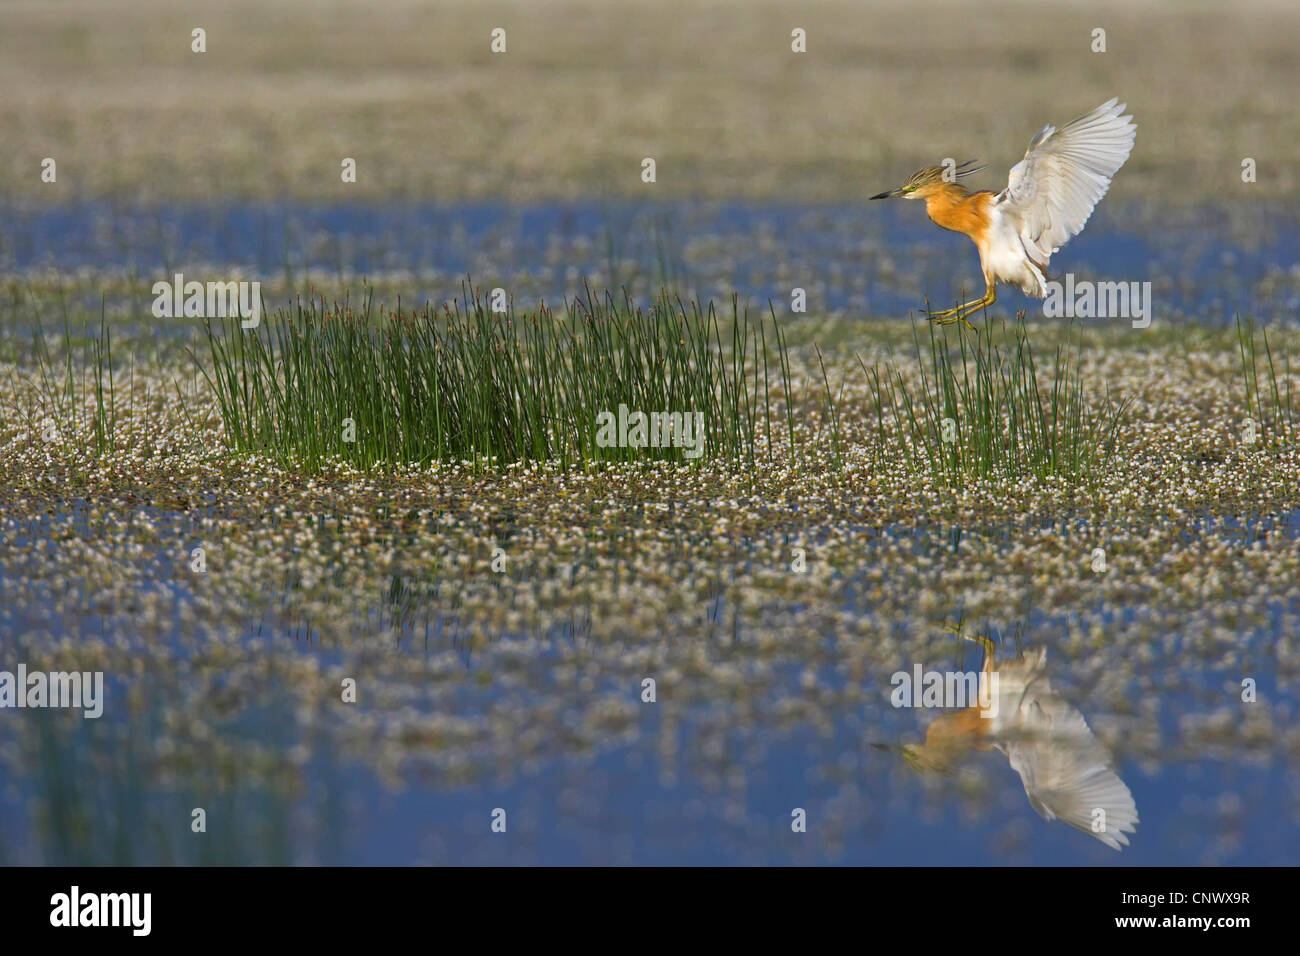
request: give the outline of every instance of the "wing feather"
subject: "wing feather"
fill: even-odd
[[[1116,850],[1129,843],[1126,833],[1135,833],[1139,817],[1131,792],[1111,767],[1109,755],[1091,732],[1081,714],[1067,703],[1054,697],[1028,702],[1022,710],[1026,718],[1028,734],[1003,746],[1013,768],[1019,773],[1032,807],[1047,820],[1058,819],[1093,836]],[[1098,809],[1104,810],[1104,830],[1093,831],[1093,812]]]
[[[1131,153],[1137,131],[1131,116],[1122,115],[1127,106],[1113,98],[1091,112],[1058,129],[1048,124],[1033,138],[1023,159],[1011,169],[1007,188],[996,199],[1020,220],[1020,235],[1028,251],[1045,261],[1084,227],[1097,203],[1105,194],[1113,177]]]

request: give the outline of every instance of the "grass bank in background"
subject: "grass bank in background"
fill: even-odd
[[[958,486],[968,479],[1019,481],[1025,479],[1065,479],[1069,484],[1092,485],[1113,458],[1127,402],[1113,402],[1108,391],[1094,408],[1086,399],[1078,365],[1079,346],[1066,343],[1055,348],[1051,380],[1042,379],[1022,314],[1012,330],[995,333],[986,316],[984,328],[971,336],[961,325],[952,327],[958,336],[955,349],[944,329],[931,324],[923,352],[922,338],[914,333],[914,345],[921,383],[909,383],[895,366],[867,368],[878,434],[878,455],[895,446],[891,433],[899,437],[910,465],[919,472],[927,472],[941,485]]]
[[[597,296],[589,290],[562,311],[494,312],[480,293],[469,291],[447,306],[409,311],[377,309],[369,292],[360,308],[311,300],[272,314],[255,329],[243,330],[237,318],[206,322],[207,362],[196,360],[214,392],[229,444],[236,452],[264,454],[288,466],[313,469],[339,458],[359,467],[470,461],[487,465],[525,461],[557,461],[567,467],[598,461],[687,460],[685,447],[607,447],[598,442],[598,418],[602,412],[699,413],[705,432],[703,457],[735,460],[751,468],[781,445],[792,455],[796,439],[789,363],[783,330],[774,316],[753,323],[733,300],[730,317],[721,322],[714,307],[661,294],[647,309],[627,297]]]

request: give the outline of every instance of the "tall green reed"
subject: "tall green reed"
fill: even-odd
[[[864,369],[873,399],[879,456],[901,443],[907,463],[916,471],[929,473],[938,484],[954,487],[969,479],[1011,480],[1060,478],[1073,485],[1092,485],[1112,462],[1128,402],[1114,402],[1107,391],[1095,409],[1086,399],[1079,369],[1079,346],[1066,343],[1056,348],[1050,381],[1042,379],[1022,313],[1014,326],[997,340],[986,316],[984,328],[971,335],[958,325],[955,348],[945,332],[930,324],[925,349],[914,328],[915,355],[919,371],[919,384],[912,382],[894,365]],[[889,418],[897,425],[893,431],[886,426]]]
[[[89,429],[90,447],[98,457],[117,448],[119,403],[115,386],[111,333],[107,324],[105,304],[101,302],[100,324],[97,332],[92,335],[88,327],[82,328],[81,362],[73,362],[76,348],[65,304],[63,315],[62,360],[55,359],[43,328],[37,324],[32,333],[33,347],[37,362],[43,421],[32,421],[33,427],[48,439],[64,442],[81,442],[81,428]],[[130,374],[134,380],[134,362]]]
[[[1284,355],[1280,387],[1278,371],[1266,330],[1261,331],[1266,364],[1263,389],[1260,383],[1260,363],[1253,317],[1244,324],[1238,314],[1235,320],[1247,413],[1258,426],[1258,433],[1255,437],[1265,448],[1275,451],[1293,447],[1300,421],[1292,402],[1290,358]]]
[[[777,319],[752,321],[734,298],[725,321],[714,307],[661,292],[647,308],[636,305],[629,296],[596,295],[589,289],[558,313],[543,306],[529,313],[493,312],[477,290],[439,308],[383,310],[368,289],[360,307],[311,299],[265,317],[257,329],[242,330],[237,318],[204,321],[209,362],[196,361],[215,394],[229,445],[238,452],[267,455],[287,465],[312,470],[333,459],[361,466],[472,461],[476,468],[521,461],[557,461],[568,468],[599,461],[686,460],[684,447],[603,447],[597,443],[597,415],[604,411],[702,413],[706,437],[704,456],[738,461],[752,469],[761,457],[773,456],[782,436],[773,434],[773,384],[785,396],[787,452],[793,456],[796,434],[790,403],[792,383],[784,331]]]

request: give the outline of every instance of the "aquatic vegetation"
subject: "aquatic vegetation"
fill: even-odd
[[[1260,838],[1271,805],[1295,793],[1280,769],[1300,752],[1293,714],[1300,608],[1296,446],[1265,438],[1298,384],[1287,360],[1300,339],[1275,324],[1253,349],[1227,330],[1160,331],[985,323],[978,341],[953,329],[928,341],[909,323],[810,319],[735,326],[724,311],[680,365],[711,361],[718,409],[734,409],[736,452],[687,461],[679,448],[607,449],[609,459],[477,458],[369,465],[326,453],[309,469],[295,447],[235,453],[215,386],[195,370],[195,357],[215,375],[209,334],[195,324],[160,342],[150,324],[45,314],[31,337],[21,309],[6,322],[0,360],[0,641],[9,663],[106,673],[103,720],[7,721],[0,728],[0,758],[16,786],[0,798],[0,840],[7,862],[498,861],[498,845],[474,836],[483,806],[511,805],[511,831],[536,841],[506,858],[817,860],[890,861],[873,834],[919,815],[941,819],[932,859],[1103,862],[1106,846],[1034,816],[1013,774],[986,759],[940,785],[870,748],[870,740],[918,740],[928,720],[890,705],[884,675],[919,663],[962,670],[968,650],[939,626],[957,614],[1003,634],[1013,619],[1052,655],[1052,687],[1083,715],[1144,810],[1142,837],[1125,850],[1135,861],[1272,862],[1278,847]],[[335,404],[368,373],[414,396],[417,313],[371,309],[369,323],[344,332],[322,327],[338,310],[317,308],[316,346],[294,345],[295,314],[250,333],[214,325],[210,334],[229,349],[228,401],[261,403],[255,387],[301,387],[274,358],[289,348],[291,375],[306,378],[355,353],[358,371],[318,385]],[[530,345],[532,315],[478,314],[429,315],[436,351],[459,349],[458,411],[518,376],[546,349]],[[577,327],[589,348],[530,400],[548,410],[572,380],[602,401],[664,402],[699,382],[627,394],[600,361],[675,361],[663,336],[684,321],[676,304],[661,326]],[[751,795],[788,778],[820,824],[796,850],[775,836],[772,802]],[[205,845],[187,829],[196,805],[235,828]],[[405,815],[377,836],[374,815],[345,809],[358,801],[394,801]],[[945,465],[944,417],[972,447]],[[1111,449],[1097,430],[1107,409],[1124,411]],[[646,818],[679,820],[669,836],[644,837]],[[372,422],[401,425],[376,392]],[[341,702],[340,681],[355,677],[362,703]],[[1245,442],[1241,426],[1258,406],[1259,441]],[[1259,682],[1259,701],[1243,704],[1242,679]],[[994,423],[1020,417],[1013,446]],[[657,681],[658,703],[641,700],[644,679]],[[568,311],[553,316],[557,336],[574,327]],[[1215,760],[1212,785],[1194,773]]]
[[[78,415],[87,414],[90,437],[97,455],[115,449],[119,404],[114,379],[111,332],[102,312],[99,327],[93,336],[84,325],[81,340],[82,361],[74,363],[75,346],[65,310],[61,363],[54,362],[44,331],[38,326],[32,334],[41,388],[43,419],[37,429],[50,441],[75,440],[80,428]],[[36,425],[36,415],[30,403],[25,413],[29,425]],[[127,395],[133,397],[134,389],[127,387]]]
[[[896,367],[863,369],[869,377],[878,429],[877,456],[887,454],[891,444],[884,425],[887,411],[902,426],[908,463],[944,484],[957,485],[968,479],[998,479],[1012,484],[1026,478],[1060,478],[1070,484],[1094,484],[1113,459],[1128,402],[1113,401],[1108,391],[1096,407],[1088,401],[1078,363],[1078,345],[1067,342],[1056,348],[1051,380],[1041,383],[1029,333],[1022,313],[1010,332],[997,341],[986,313],[983,329],[970,336],[959,326],[956,353],[947,336],[930,327],[927,353],[922,356],[920,336],[913,335],[921,384],[912,387]]]
[[[733,298],[730,318],[722,323],[713,304],[686,303],[663,292],[647,307],[588,290],[558,314],[545,307],[521,315],[505,304],[496,312],[477,290],[438,309],[383,310],[368,292],[359,308],[312,299],[267,317],[257,329],[242,330],[238,318],[204,320],[209,354],[196,360],[217,399],[229,444],[236,452],[261,454],[314,471],[328,458],[367,468],[375,465],[465,461],[481,465],[557,460],[563,467],[642,458],[682,461],[694,457],[678,443],[660,442],[654,434],[615,444],[599,440],[600,417],[626,408],[648,415],[696,416],[704,423],[704,454],[753,466],[773,454],[775,428],[792,448],[795,438],[789,357],[777,317],[752,323]]]
[[[1111,863],[1102,839],[1034,815],[1057,804],[986,752],[933,779],[870,742],[931,740],[902,752],[945,768],[960,720],[892,704],[890,673],[966,673],[975,647],[944,627],[955,619],[997,638],[998,660],[1050,662],[1029,679],[1040,715],[1087,730],[1061,742],[1095,769],[1102,749],[1143,815],[1124,863],[1288,864],[1300,829],[1300,462],[1290,357],[1300,352],[1300,165],[1276,161],[1295,140],[1296,11],[1125,9],[1103,59],[1087,50],[1095,16],[1080,9],[974,17],[884,0],[861,31],[859,3],[805,4],[796,23],[778,6],[622,4],[406,4],[396,17],[344,0],[320,18],[301,2],[209,10],[210,55],[190,48],[191,13],[165,0],[5,12],[0,240],[0,672],[103,674],[103,709],[3,707],[0,732],[0,862],[22,864]],[[1140,95],[1143,147],[1069,254],[1082,284],[1143,290],[1131,320],[1059,324],[1052,297],[1026,321],[919,335],[904,315],[976,278],[972,260],[954,271],[953,242],[864,201],[878,172],[939,160],[962,109],[953,78],[967,96],[998,102],[970,135],[1008,145],[993,166],[1007,169],[1036,125],[1129,89]],[[248,283],[269,306],[259,327],[151,308],[153,287],[175,277]],[[485,9],[511,34],[508,56],[489,50]],[[488,830],[497,808],[510,815],[508,836]],[[508,299],[463,290],[465,274]],[[1234,311],[1268,330],[1229,329]]]
[[[1246,429],[1248,444],[1258,440],[1262,446],[1272,451],[1283,451],[1294,448],[1300,429],[1300,410],[1293,407],[1291,387],[1292,377],[1289,355],[1281,357],[1281,372],[1275,360],[1266,329],[1262,333],[1265,360],[1263,388],[1260,383],[1261,366],[1254,320],[1243,323],[1238,315],[1236,326],[1245,399],[1245,410],[1249,418]]]
[[[743,498],[687,469],[659,468],[652,487],[680,508],[620,496],[642,490],[584,474],[546,479],[525,470],[475,477],[450,504],[424,473],[297,483],[265,462],[238,462],[202,483],[222,496],[182,512],[138,504],[105,486],[49,515],[35,502],[0,517],[0,625],[7,654],[42,669],[102,669],[116,682],[100,722],[60,714],[66,732],[47,740],[39,723],[8,720],[0,728],[0,756],[15,781],[61,780],[40,790],[40,827],[4,832],[16,860],[99,862],[118,858],[118,827],[85,828],[102,814],[157,822],[134,846],[135,860],[259,862],[277,858],[263,800],[280,799],[318,818],[333,788],[377,796],[372,774],[419,805],[403,832],[437,831],[448,843],[429,859],[483,859],[455,815],[429,813],[430,793],[444,806],[466,791],[474,808],[507,786],[514,802],[541,791],[587,793],[600,810],[564,800],[544,813],[544,827],[641,835],[645,823],[609,817],[657,799],[676,821],[697,794],[710,807],[707,823],[680,825],[715,846],[743,823],[764,833],[735,858],[784,859],[787,844],[770,836],[772,805],[745,795],[790,763],[809,773],[797,791],[831,823],[812,832],[810,853],[882,860],[870,836],[879,825],[958,802],[965,822],[938,837],[960,842],[969,828],[1010,838],[1037,819],[1005,765],[977,760],[972,777],[931,785],[869,742],[917,739],[935,714],[893,708],[889,673],[918,663],[968,670],[973,648],[940,627],[961,612],[1016,651],[1011,625],[1050,648],[1053,684],[1118,760],[1152,830],[1128,850],[1146,861],[1173,852],[1195,861],[1250,858],[1261,821],[1248,809],[1292,793],[1258,769],[1300,754],[1294,721],[1300,518],[1232,521],[1186,513],[1111,523],[1082,516],[955,520],[931,507],[906,524],[881,526],[868,504],[818,503],[814,525],[807,504]],[[1243,834],[1244,847],[1191,841],[1172,851],[1162,832],[1174,816],[1205,826],[1216,808],[1178,805],[1181,766],[1224,759],[1239,776],[1218,785],[1243,792],[1245,819],[1213,820],[1215,833]],[[997,858],[1096,861],[1109,851],[1085,836],[1043,824],[1047,847],[1000,846]],[[192,806],[251,831],[236,843],[197,844],[187,829]],[[132,490],[151,489],[147,467],[119,456],[111,465],[133,472]],[[1239,701],[1243,674],[1270,688],[1255,705]],[[362,687],[359,707],[339,702],[340,679],[353,676]],[[209,541],[207,572],[189,569],[190,545]],[[1085,561],[1098,544],[1109,552],[1109,571],[1098,574]],[[790,568],[793,544],[806,547],[807,573]],[[639,699],[646,676],[658,682],[658,704]],[[413,840],[388,848],[389,861],[417,853]],[[537,771],[561,775],[564,785],[538,787]],[[495,546],[508,556],[504,572],[491,568]],[[325,852],[295,845],[293,861]],[[322,774],[321,760],[341,765],[335,778]]]

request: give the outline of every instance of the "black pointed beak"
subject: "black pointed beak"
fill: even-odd
[[[895,188],[870,197],[871,200],[876,200],[892,198],[897,198],[901,196],[902,192],[901,188]]]

